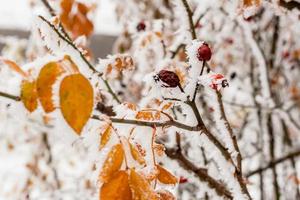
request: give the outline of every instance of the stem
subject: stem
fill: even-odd
[[[101,78],[103,81],[108,90],[108,91],[119,104],[121,104],[121,102],[114,91],[112,89],[110,85],[107,80],[104,80],[101,76]]]
[[[193,41],[195,39],[197,39],[196,35],[195,28],[193,21],[193,14],[188,4],[187,0],[182,0],[182,2],[188,15],[190,30]]]
[[[15,101],[19,101],[22,99],[18,96],[17,96],[6,93],[0,91],[0,96],[11,99]]]

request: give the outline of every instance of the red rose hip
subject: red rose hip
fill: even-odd
[[[177,74],[172,71],[165,70],[161,70],[157,75],[156,77],[164,83],[163,87],[168,87],[172,88],[179,87],[179,89],[183,92],[184,92],[180,84],[180,80]]]
[[[209,61],[211,59],[212,53],[210,48],[207,43],[204,43],[198,48],[197,57],[199,61]]]

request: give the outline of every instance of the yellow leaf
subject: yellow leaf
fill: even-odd
[[[158,196],[154,193],[147,179],[138,173],[133,169],[131,169],[130,173],[129,182],[133,197],[133,200],[158,200]]]
[[[135,160],[141,165],[145,165],[145,160],[141,154],[138,150],[133,144],[129,143],[130,147],[130,149],[132,156],[134,159]]]
[[[100,191],[100,200],[132,200],[132,194],[129,185],[128,174],[124,171],[117,171],[113,176],[108,182],[103,184]]]
[[[112,128],[110,124],[108,127],[107,125],[107,127],[101,136],[100,144],[99,149],[100,150],[106,145],[109,140],[111,136]]]
[[[79,74],[73,74],[65,77],[62,81],[60,87],[60,105],[63,116],[67,122],[73,129],[79,136],[82,129],[90,117],[93,107],[93,89],[90,83],[83,75]]]
[[[123,148],[121,144],[115,144],[117,145],[113,146],[106,159],[102,168],[102,170],[99,175],[99,180],[105,183],[105,182],[109,181],[112,176],[121,168],[124,158],[124,152]]]
[[[62,74],[63,70],[59,64],[55,62],[51,62],[47,64],[41,69],[37,79],[37,90],[39,99],[43,108],[46,113],[51,112],[55,109],[52,100],[52,87],[56,80],[58,76]]]
[[[23,80],[21,86],[21,99],[25,107],[29,112],[33,112],[37,107],[38,106],[38,102],[37,99],[38,99],[36,87],[36,81],[33,81]]]
[[[173,175],[168,171],[166,169],[159,165],[157,165],[158,173],[157,178],[161,183],[166,184],[176,184],[178,182],[176,177]]]

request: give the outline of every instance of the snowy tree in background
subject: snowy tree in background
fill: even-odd
[[[113,46],[113,54],[103,58],[94,58],[89,46],[90,38],[95,26],[93,22],[94,10],[97,5],[95,1],[59,0],[31,1],[32,9],[43,8],[47,14],[34,17],[31,35],[28,40],[3,38],[7,45],[1,54],[0,81],[0,134],[0,172],[1,180],[0,197],[6,199],[84,199],[117,200],[228,199],[299,199],[300,168],[299,164],[300,104],[299,74],[300,70],[300,3],[296,1],[269,1],[255,0],[233,1],[211,0],[116,0],[116,14],[123,30]]]

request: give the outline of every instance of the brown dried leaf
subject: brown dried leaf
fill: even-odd
[[[100,144],[99,149],[100,150],[105,146],[111,137],[112,129],[111,125],[108,125],[105,130],[101,136]]]
[[[146,178],[142,176],[142,175],[138,173],[133,169],[131,169],[130,172],[129,182],[133,197],[133,200],[159,200],[158,196],[155,194]]]
[[[177,178],[164,168],[162,166],[158,165],[155,167],[157,167],[158,173],[157,178],[161,183],[166,184],[176,184],[178,182]]]
[[[144,165],[146,164],[145,160],[141,154],[135,146],[134,144],[133,146],[133,144],[129,142],[131,154],[135,161],[137,161],[140,165]]]
[[[115,144],[117,145],[113,146],[106,159],[102,168],[102,170],[99,175],[99,180],[105,183],[109,181],[114,174],[115,173],[121,168],[124,158],[124,151],[122,145],[123,144]]]
[[[52,99],[52,87],[55,82],[57,79],[57,77],[63,73],[63,70],[59,64],[55,62],[51,62],[47,64],[41,69],[37,79],[37,90],[39,99],[43,108],[46,113],[54,111],[55,108]]]
[[[23,103],[26,109],[30,112],[32,112],[37,108],[38,104],[38,97],[36,87],[36,81],[33,81],[23,80],[21,86],[21,100]]]
[[[73,129],[76,133],[80,135],[82,129],[90,117],[93,107],[93,89],[90,83],[83,75],[79,74],[73,74],[65,77],[62,81],[60,87],[60,105],[62,113],[64,117],[67,122]]]
[[[100,194],[99,199],[104,200],[131,200],[132,198],[132,194],[129,185],[128,174],[124,171],[117,171],[113,176],[107,183],[104,183],[100,190]]]

